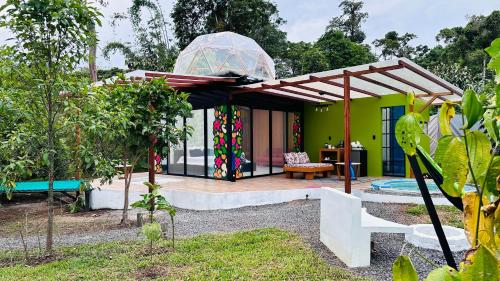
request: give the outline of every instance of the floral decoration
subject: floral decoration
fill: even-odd
[[[293,132],[293,151],[296,152],[300,152],[301,150],[302,139],[301,126],[301,120],[299,111],[294,113]]]
[[[222,179],[227,177],[227,144],[228,140],[227,129],[227,106],[217,106],[214,111],[215,119],[213,123],[214,156],[214,177],[217,178]],[[242,149],[241,145],[242,141],[242,132],[243,128],[241,120],[241,114],[239,106],[232,106],[232,134],[231,138],[232,146],[232,170],[234,171],[236,178],[240,178],[242,176],[241,169],[241,161]]]

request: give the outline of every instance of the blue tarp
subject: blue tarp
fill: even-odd
[[[13,191],[16,192],[43,192],[48,191],[48,181],[34,181],[30,182],[17,182],[15,187]],[[58,192],[65,191],[71,192],[80,190],[81,180],[60,180],[58,181],[54,181],[54,191]],[[5,188],[0,185],[0,193],[5,192]]]

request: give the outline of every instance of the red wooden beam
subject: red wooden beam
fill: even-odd
[[[345,71],[343,87],[344,89],[344,165],[345,193],[351,193],[351,185],[350,164],[350,152],[351,148],[350,141],[350,79],[349,72]]]
[[[322,101],[323,100],[315,97],[314,98],[304,97],[291,96],[287,94],[274,92],[270,91],[274,89],[269,89],[267,90],[259,90],[255,92],[258,92],[263,93],[267,95],[271,95],[281,97],[287,98],[300,101],[319,102],[320,102]]]
[[[332,102],[336,100],[327,97],[316,95],[305,93],[294,90],[283,88],[276,89],[274,88],[270,88],[273,90],[281,91],[286,92],[297,95],[302,96],[308,97],[316,99],[321,100]]]
[[[432,94],[432,91],[429,90],[424,87],[412,82],[398,76],[394,74],[381,70],[381,68],[373,67],[375,66],[370,66],[369,68],[380,74],[400,82],[404,84],[408,85],[412,87],[420,90],[428,94]]]
[[[354,76],[354,77],[379,86],[392,90],[398,93],[405,94],[406,96],[406,91],[403,90],[398,88],[381,82],[361,75],[357,75],[359,76]]]
[[[462,96],[462,93],[461,93],[448,85],[424,72],[422,70],[418,69],[402,60],[398,60],[399,65],[403,66],[413,72],[431,81],[436,84],[437,84],[453,93],[458,94],[456,95]]]
[[[341,83],[336,82],[328,80],[324,80],[321,78],[314,76],[310,76],[311,79],[316,82],[320,82],[325,84],[332,85],[337,87],[344,88],[344,85]],[[380,98],[380,95],[374,93],[358,88],[354,87],[350,87],[350,91],[351,90],[367,95],[375,97]]]
[[[262,87],[252,87],[254,88],[246,87],[242,87],[237,90],[236,90],[232,93],[239,93],[250,92],[260,90],[265,88]],[[392,65],[384,67],[378,68],[378,71],[387,71],[404,68],[403,67],[402,65],[396,64],[397,65]],[[343,73],[341,74],[330,75],[322,77],[316,77],[322,80],[332,80],[341,78],[345,75]],[[363,70],[351,72],[351,75],[362,75],[376,72],[378,72],[371,69],[365,69],[367,70]],[[288,82],[292,85],[311,83],[311,79],[302,79],[296,81]],[[272,86],[267,89],[272,88],[278,88],[282,85],[278,84],[273,84]]]
[[[299,85],[290,85],[290,82],[280,81],[281,84],[285,86],[289,86],[298,88],[318,93],[318,94],[323,95],[321,94],[332,96],[341,99],[343,99],[343,96],[333,93],[325,91],[303,85],[297,84]],[[278,88],[281,89],[283,88]]]

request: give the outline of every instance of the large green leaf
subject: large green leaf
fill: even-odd
[[[396,281],[418,281],[418,275],[409,257],[407,256],[399,256],[393,264],[392,268],[393,276],[393,280]]]
[[[397,142],[408,155],[414,155],[416,152],[416,148],[420,141],[421,134],[423,134],[422,123],[422,116],[418,113],[412,112],[401,117],[397,122],[395,130],[396,138]]]
[[[453,104],[447,101],[442,104],[439,115],[439,124],[441,135],[445,136],[446,135],[453,135],[452,131],[450,121],[455,115],[455,109]]]
[[[490,138],[496,142],[500,141],[500,123],[496,115],[495,109],[490,109],[486,110],[483,116],[484,120],[483,123],[487,131]]]
[[[466,261],[462,263],[462,268],[461,275],[463,281],[499,281],[499,275],[498,262],[493,253],[483,246],[479,246],[478,250],[474,253],[469,256]]]
[[[443,182],[442,189],[449,195],[455,197],[461,196],[463,188],[467,180],[468,168],[467,161],[468,159],[466,154],[465,145],[461,138],[452,136],[445,136],[439,139],[435,155],[436,161],[440,164],[442,168],[444,181]]]
[[[491,157],[490,150],[491,152],[491,144],[487,136],[483,133],[479,131],[470,131],[466,133],[469,150],[469,156],[471,163],[473,172],[478,184],[480,185],[483,183],[489,164]],[[469,177],[469,182],[471,182],[471,177]]]
[[[429,274],[425,280],[426,281],[458,281],[462,280],[460,275],[458,271],[455,270],[455,269],[448,266],[443,266],[443,267],[435,269],[429,273]]]
[[[484,112],[483,106],[479,100],[478,95],[471,89],[466,90],[462,98],[462,107],[463,113],[466,117],[466,121],[463,128],[469,129],[480,119]]]
[[[495,81],[500,84],[500,38],[496,38],[491,44],[490,47],[486,48],[485,51],[491,56],[491,60],[488,64],[488,68],[492,70],[496,71]]]
[[[498,196],[500,191],[499,189],[498,191],[497,179],[500,175],[500,156],[494,156],[491,165],[489,169],[484,176],[482,174],[481,177],[484,181],[485,178],[484,191],[484,195],[487,196],[491,195]]]

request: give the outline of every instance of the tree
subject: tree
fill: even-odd
[[[127,81],[121,74],[118,79],[112,84],[100,87],[95,90],[102,107],[111,118],[106,121],[114,128],[112,133],[106,136],[102,141],[112,148],[108,153],[113,153],[125,170],[127,165],[131,165],[130,172],[125,172],[124,201],[124,206],[121,223],[125,225],[128,221],[129,189],[134,169],[142,159],[146,157],[149,147],[152,143],[159,147],[167,147],[178,144],[192,131],[190,127],[176,127],[176,118],[186,118],[191,116],[191,105],[187,100],[188,94],[179,92],[168,86],[167,82],[164,78],[153,79],[149,81]]]
[[[280,30],[279,27],[286,22],[279,15],[277,5],[267,0],[209,0],[205,1],[189,0],[178,0],[175,5],[171,14],[174,25],[174,31],[180,48],[183,49],[193,40],[198,36],[204,34],[225,31],[231,31],[254,39],[271,57],[276,58],[283,52],[286,47],[286,33]]]
[[[362,1],[345,0],[340,3],[338,7],[342,10],[342,15],[332,19],[326,29],[327,31],[331,31],[338,30],[343,32],[348,39],[354,42],[358,43],[362,43],[365,39],[366,35],[361,29],[361,24],[367,20],[368,16],[368,12],[362,12],[363,5]]]
[[[286,51],[276,60],[277,76],[280,78],[295,76],[310,73],[324,71],[329,69],[329,65],[326,54],[318,47],[314,43],[298,42],[288,42]]]
[[[132,4],[126,14],[114,14],[113,25],[117,25],[120,20],[129,20],[132,25],[134,39],[134,43],[126,42],[110,42],[104,47],[103,52],[104,57],[109,59],[110,55],[117,52],[121,53],[125,58],[125,63],[129,69],[140,69],[156,71],[168,71],[172,69],[176,59],[178,51],[171,43],[171,39],[168,33],[168,24],[165,19],[161,6],[158,1],[148,0],[133,0]],[[151,15],[148,17],[144,14]]]
[[[326,31],[314,45],[318,48],[325,54],[330,69],[334,69],[351,66],[373,62],[376,60],[374,55],[370,51],[368,46],[353,42],[346,38],[342,32],[338,31]]]
[[[410,46],[408,42],[418,37],[414,34],[410,33],[406,33],[400,36],[396,31],[389,31],[383,38],[379,39],[373,41],[374,46],[381,49],[381,56],[385,59],[389,59],[395,57],[402,57],[411,58],[415,53],[415,47]]]
[[[24,93],[30,96],[30,105],[32,117],[36,117],[46,135],[45,153],[47,161],[49,186],[48,191],[48,221],[46,247],[48,253],[52,253],[53,239],[53,199],[53,186],[55,175],[55,161],[58,153],[56,143],[56,133],[60,126],[60,121],[59,117],[65,106],[65,97],[61,94],[69,87],[70,81],[67,79],[69,75],[85,56],[87,47],[92,40],[93,33],[88,28],[94,24],[100,24],[98,11],[84,2],[77,0],[58,1],[54,0],[7,0],[5,5],[0,7],[0,26],[9,28],[15,37],[16,45],[13,49],[16,61],[25,63],[30,73],[24,73],[24,80],[35,86]]]

